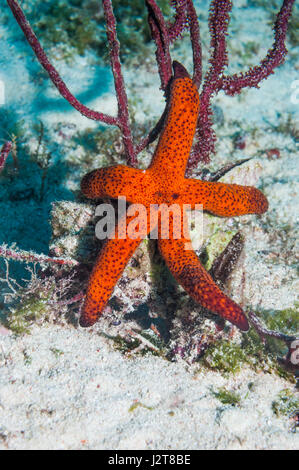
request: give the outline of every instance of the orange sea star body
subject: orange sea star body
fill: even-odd
[[[171,86],[166,120],[150,167],[146,171],[120,165],[94,170],[83,178],[81,188],[84,195],[90,198],[115,198],[125,195],[127,202],[144,204],[149,215],[150,206],[154,204],[179,205],[184,216],[184,204],[190,204],[192,209],[197,204],[202,204],[203,209],[219,216],[229,217],[253,213],[261,214],[267,210],[268,202],[264,195],[254,187],[203,181],[185,178],[185,172],[194,136],[200,106],[198,91],[183,66],[174,62],[174,76]],[[185,249],[190,240],[185,228],[184,233],[178,240],[173,237],[174,216],[169,216],[169,238],[165,237],[163,233],[164,228],[159,225],[158,240],[159,249],[175,279],[182,285],[189,295],[203,306],[239,327],[242,331],[247,331],[249,327],[247,319],[241,308],[221,291],[203,267],[194,251]],[[80,325],[85,327],[94,325],[108,301],[118,280],[131,257],[143,238],[142,235],[134,239],[128,236],[124,239],[118,236],[119,225],[113,238],[107,240],[98,257],[89,280],[85,302],[81,313]],[[152,228],[148,217],[143,232],[148,234]],[[125,219],[127,228],[133,218],[132,213]]]

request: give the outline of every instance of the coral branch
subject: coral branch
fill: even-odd
[[[296,0],[284,0],[283,4],[277,16],[274,28],[275,34],[274,45],[269,49],[265,58],[261,61],[260,65],[255,66],[244,73],[235,74],[231,76],[224,76],[219,84],[219,89],[223,89],[225,93],[232,96],[240,92],[244,87],[254,87],[258,88],[259,83],[270,75],[274,73],[274,69],[283,63],[287,52],[285,44],[287,30],[288,28],[288,22],[291,15],[293,5]]]
[[[169,38],[168,31],[165,20],[162,13],[155,0],[146,0],[146,5],[148,9],[148,21],[151,29],[152,37],[155,42],[157,47],[156,52],[156,58],[158,65],[161,82],[161,86],[162,90],[165,90],[170,79],[172,75],[171,58],[169,48],[170,41]]]
[[[188,163],[189,168],[193,167],[200,161],[209,162],[209,155],[215,151],[216,136],[212,126],[212,122],[211,118],[212,114],[210,103],[212,96],[219,91],[219,82],[225,66],[227,65],[227,55],[226,38],[229,20],[229,14],[233,3],[229,0],[213,0],[210,9],[209,26],[211,34],[211,45],[210,68],[206,76],[200,98],[201,103],[196,135],[196,141]]]
[[[200,99],[201,105],[196,134],[196,140],[188,164],[189,169],[193,167],[200,161],[207,163],[211,154],[215,152],[216,135],[212,127],[212,113],[210,104],[211,98],[221,90],[224,90],[226,94],[233,95],[240,93],[243,88],[248,87],[258,87],[259,83],[273,73],[275,68],[283,63],[287,50],[285,46],[286,35],[289,19],[291,15],[293,5],[295,0],[284,0],[274,26],[275,35],[274,44],[260,64],[243,73],[235,74],[231,76],[224,75],[223,72],[228,63],[227,56],[226,38],[229,20],[229,14],[233,3],[229,0],[212,0],[210,11],[209,25],[211,36],[211,54],[210,61],[211,65],[205,79]]]
[[[135,167],[137,163],[136,154],[134,149],[131,131],[128,107],[128,102],[123,78],[121,69],[120,56],[120,49],[119,42],[117,38],[115,17],[113,11],[111,0],[102,0],[106,23],[106,30],[110,53],[111,68],[113,73],[116,93],[118,104],[118,116],[119,126],[122,132],[123,142],[127,155],[129,164]]]
[[[263,325],[258,317],[253,312],[249,312],[248,317],[250,322],[255,329],[259,335],[262,341],[265,342],[265,338],[270,337],[284,342],[288,349],[288,351],[285,358],[278,358],[279,362],[288,370],[298,377],[298,362],[293,363],[292,357],[296,350],[297,346],[299,343],[299,337],[287,335],[278,331],[269,330]]]
[[[52,258],[42,254],[39,254],[29,251],[8,248],[6,245],[0,245],[0,257],[7,259],[11,259],[15,261],[30,263],[36,263],[55,264],[62,265],[75,266],[79,264],[76,260],[69,258]]]
[[[212,95],[218,90],[219,79],[224,69],[228,62],[227,57],[227,53],[226,38],[229,20],[229,16],[232,6],[232,2],[229,0],[213,0],[210,9],[209,25],[211,36],[211,42],[210,46],[212,51],[211,56],[209,60],[211,65],[206,77],[201,95],[201,103],[206,107],[208,106]]]
[[[157,45],[156,56],[161,82],[161,88],[165,90],[172,74],[171,69],[171,59],[169,49],[169,44],[179,37],[185,28],[188,26],[190,31],[190,35],[193,53],[193,61],[194,67],[193,80],[197,87],[200,86],[202,78],[202,55],[199,26],[196,12],[192,0],[172,0],[171,2],[176,11],[175,21],[167,27],[161,11],[154,0],[146,0],[149,13],[148,19],[151,29],[153,38]],[[138,145],[136,149],[136,154],[142,151],[147,145],[155,140],[161,131],[164,122],[165,114],[165,110],[160,119],[155,127],[148,136],[143,139]]]
[[[3,146],[0,153],[0,174],[4,168],[6,161],[7,158],[12,148],[12,142],[8,141],[3,145]]]
[[[193,76],[193,81],[198,88],[201,84],[202,78],[202,53],[199,27],[197,15],[192,0],[187,0],[187,11],[191,42],[193,54],[193,65],[194,69]]]
[[[188,25],[188,20],[186,7],[187,7],[188,0],[171,0],[170,4],[171,3],[176,12],[174,22],[169,24],[167,28],[168,32],[168,35],[170,42],[174,42],[178,38],[180,37],[184,30]]]
[[[248,315],[250,321],[255,328],[256,330],[262,338],[267,337],[267,336],[281,340],[285,342],[290,342],[296,340],[296,337],[294,336],[287,335],[283,333],[267,329],[265,326],[263,326],[259,318],[253,312],[249,312]]]
[[[251,158],[247,158],[245,159],[237,160],[236,162],[232,163],[230,163],[221,168],[215,172],[209,174],[208,176],[203,178],[204,179],[208,181],[213,181],[211,182],[217,181],[234,168],[243,164],[250,160],[251,160]]]
[[[210,67],[206,76],[200,96],[200,109],[195,138],[195,143],[188,162],[188,169],[194,167],[199,161],[208,162],[210,156],[215,150],[216,136],[212,126],[211,98],[222,89],[229,95],[237,94],[245,87],[258,87],[259,83],[273,73],[274,69],[282,63],[287,52],[285,45],[286,35],[289,20],[295,0],[284,0],[274,26],[275,36],[274,43],[261,63],[246,72],[229,76],[224,74],[224,69],[228,64],[226,38],[232,4],[232,0],[212,0],[210,6],[209,27],[211,35],[211,44]],[[13,0],[6,0],[9,6],[39,61],[60,93],[75,109],[88,118],[108,124],[118,126],[121,130],[123,142],[129,165],[137,166],[137,154],[158,136],[163,123],[163,116],[151,133],[146,137],[134,148],[128,108],[128,103],[120,60],[120,46],[117,38],[116,23],[111,0],[102,0],[106,23],[107,36],[118,107],[118,116],[115,117],[97,112],[80,103],[71,93],[57,71],[47,57],[17,1]],[[156,0],[145,0],[148,11],[148,20],[151,31],[152,37],[156,44],[156,57],[162,90],[166,90],[172,76],[172,61],[170,53],[170,44],[180,37],[185,28],[189,29],[193,55],[193,81],[198,88],[202,79],[202,56],[199,26],[193,0],[169,0],[175,11],[174,21],[167,24]],[[0,156],[4,160],[4,154]]]
[[[83,115],[90,119],[103,122],[112,125],[118,125],[118,120],[111,116],[101,113],[92,110],[81,103],[74,97],[60,76],[58,72],[50,62],[46,54],[31,27],[29,23],[17,1],[13,0],[6,0],[16,20],[23,31],[26,38],[40,63],[48,74],[51,80],[63,97],[77,110]]]
[[[29,23],[17,1],[13,0],[6,0],[9,6],[37,58],[62,96],[77,110],[83,115],[90,119],[103,122],[110,125],[116,125],[121,129],[124,145],[126,151],[129,165],[137,165],[136,155],[134,149],[129,120],[128,104],[121,69],[119,54],[119,44],[116,34],[116,22],[113,12],[112,5],[110,0],[103,0],[103,5],[106,21],[107,31],[107,35],[110,51],[110,57],[118,105],[118,118],[109,115],[97,112],[85,106],[74,97],[60,76],[58,72],[50,62],[46,54],[31,27]]]

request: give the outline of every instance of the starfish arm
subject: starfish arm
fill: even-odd
[[[81,184],[81,192],[87,197],[92,199],[105,198],[116,198],[120,196],[125,196],[128,202],[141,203],[146,203],[149,191],[148,188],[154,186],[148,175],[142,170],[136,169],[123,165],[118,165],[94,170],[83,177]]]
[[[254,187],[248,186],[244,186],[233,184],[228,184],[216,182],[209,182],[192,179],[186,179],[179,198],[177,202],[183,204],[191,204],[191,208],[194,208],[195,204],[203,204],[203,209],[216,215],[225,217],[245,215],[246,214],[261,214],[268,210],[268,202],[263,193]]]
[[[171,237],[168,239],[158,238],[159,249],[167,264],[172,274],[179,284],[181,284],[190,296],[204,307],[219,315],[245,331],[249,329],[248,321],[241,307],[234,302],[222,292],[201,264],[194,251],[187,248],[190,247],[190,237],[185,235],[180,239],[174,239]]]
[[[181,78],[175,78],[172,84],[166,120],[151,164],[148,170],[164,177],[165,181],[176,184],[184,178],[185,170],[191,148],[196,127],[199,109],[199,96],[196,87],[188,76]]]
[[[150,228],[148,222],[148,231],[145,226],[143,236],[137,236],[136,238],[130,237],[130,223],[134,220],[133,216],[121,220],[120,224],[115,228],[115,238],[108,239],[105,243],[97,259],[92,272],[90,276],[87,288],[86,297],[81,314],[79,324],[83,327],[88,327],[93,325],[98,319],[112,294],[116,284],[123,272],[127,264],[134,252],[148,232]],[[120,238],[120,225],[124,224],[126,238]],[[139,226],[140,232],[143,228]],[[145,220],[141,223],[147,223]]]

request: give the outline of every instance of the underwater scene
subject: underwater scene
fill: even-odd
[[[131,464],[145,468],[159,464],[188,464],[194,450],[299,450],[299,280],[298,275],[299,141],[299,1],[292,0],[2,0],[0,12],[0,450],[106,450],[109,465]],[[158,451],[182,451],[182,460],[175,456],[160,462]],[[150,451],[135,458],[134,450]]]

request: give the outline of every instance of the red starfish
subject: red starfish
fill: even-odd
[[[171,87],[166,120],[150,167],[146,170],[135,169],[124,165],[120,165],[94,170],[83,178],[81,188],[84,195],[90,198],[117,198],[124,195],[129,203],[143,203],[149,216],[150,206],[154,204],[166,204],[168,208],[173,203],[178,204],[185,215],[184,204],[190,204],[193,209],[196,204],[202,204],[204,209],[216,215],[226,217],[254,213],[261,214],[267,210],[268,202],[264,195],[254,187],[203,181],[185,178],[185,171],[194,136],[199,109],[199,96],[196,88],[184,67],[174,61],[174,76]],[[185,249],[186,243],[190,243],[189,234],[174,240],[172,229],[174,225],[174,217],[169,217],[170,239],[165,238],[164,228],[159,223],[159,249],[175,279],[182,285],[189,295],[206,308],[235,324],[242,330],[247,331],[249,327],[247,319],[241,308],[221,291],[203,267],[194,251]],[[86,327],[95,323],[106,305],[118,280],[132,255],[144,237],[139,236],[135,239],[127,234],[126,239],[122,238],[117,225],[115,238],[107,240],[99,255],[90,277],[85,301],[80,319],[80,325]],[[129,207],[126,222],[126,229],[134,219]],[[148,234],[151,228],[148,219],[142,228]]]

